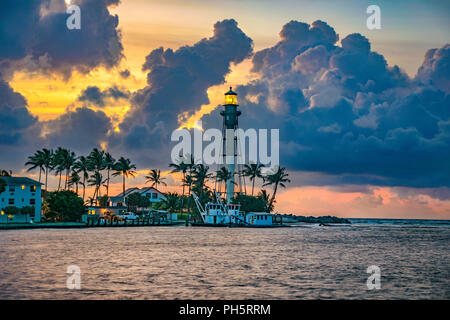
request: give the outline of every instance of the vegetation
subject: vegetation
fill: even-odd
[[[84,212],[85,208],[83,201],[75,192],[68,190],[63,190],[61,191],[49,192],[48,196],[43,205],[43,212],[46,218],[51,221],[58,222],[75,222],[79,220]]]
[[[14,216],[20,214],[20,209],[18,207],[12,206],[8,206],[4,208],[3,211],[7,216]]]
[[[163,181],[166,179],[161,176],[161,171],[158,169],[154,169],[150,170],[148,175],[144,177],[147,179],[146,182],[147,183],[151,183],[151,187],[157,186],[156,187],[156,189],[158,189],[158,185],[161,184],[167,186],[167,184]]]
[[[129,209],[130,210],[136,213],[138,207],[139,208],[145,208],[149,207],[151,203],[149,199],[146,197],[137,192],[134,192],[127,196],[126,201],[126,203]]]
[[[280,168],[282,167],[277,166],[273,171],[266,176],[264,177],[265,183],[264,182],[263,186],[271,185],[274,185],[274,188],[272,196],[269,203],[269,207],[273,207],[273,205],[275,201],[275,197],[277,192],[278,186],[280,186],[284,188],[286,187],[285,183],[291,183],[290,179],[288,179],[288,175],[285,168]]]
[[[262,174],[261,170],[264,166],[263,164],[259,164],[251,163],[248,165],[244,165],[244,169],[242,173],[243,176],[249,177],[252,182],[252,190],[251,194],[253,197],[254,193],[254,187],[256,178],[260,178],[262,179],[264,178]]]
[[[0,177],[0,194],[6,190],[6,182],[2,179]]]
[[[66,212],[66,206],[59,200],[65,197],[77,204],[77,199],[81,199],[81,204],[87,203],[106,206],[109,202],[111,177],[121,176],[123,201],[131,208],[142,208],[149,207],[151,203],[148,199],[137,193],[125,197],[126,185],[126,179],[136,175],[136,167],[129,159],[121,157],[116,161],[110,153],[95,148],[86,156],[78,156],[72,151],[60,147],[55,150],[51,149],[42,149],[29,156],[26,164],[28,171],[39,170],[39,182],[45,176],[45,191],[43,189],[45,213],[50,219],[64,221],[77,218],[77,212],[73,216]],[[222,194],[222,186],[227,184],[232,177],[232,173],[224,166],[213,174],[208,166],[201,164],[195,164],[193,156],[182,157],[175,163],[170,163],[171,173],[181,173],[181,179],[182,194],[167,193],[164,200],[158,206],[171,212],[175,211],[193,213],[197,213],[197,209],[191,196],[193,190],[202,202],[215,201],[214,190]],[[265,165],[251,163],[243,167],[242,176],[249,178],[252,186],[250,196],[246,192],[235,195],[234,203],[240,203],[243,211],[261,211],[272,212],[279,187],[285,188],[290,181],[285,168],[277,167],[265,175],[261,172]],[[167,185],[160,169],[151,169],[145,177],[146,182],[157,188],[161,185]],[[54,173],[58,178],[58,185],[55,192],[48,192],[48,173]],[[255,183],[260,178],[263,182],[262,186],[273,186],[273,191],[270,196],[264,188],[255,196]],[[86,186],[93,187],[93,194],[86,199]],[[9,175],[12,173],[1,169],[0,175]],[[5,188],[4,182],[0,179],[0,191]],[[78,197],[80,185],[83,189],[82,198]],[[61,209],[57,209],[56,204],[62,204]],[[214,181],[214,189],[209,185]]]
[[[36,151],[33,155],[29,156],[28,160],[25,164],[28,171],[39,169],[39,183],[43,172],[45,175],[45,180],[43,194],[46,194],[48,189],[48,174],[52,172],[58,177],[58,184],[57,191],[75,189],[75,193],[78,194],[79,186],[83,186],[82,198],[84,203],[86,195],[86,186],[90,186],[94,187],[94,193],[87,202],[93,204],[98,204],[101,195],[102,186],[106,187],[106,197],[109,197],[109,188],[111,176],[123,175],[123,190],[125,190],[125,178],[134,177],[136,167],[130,160],[122,157],[116,162],[114,158],[107,152],[95,148],[86,156],[78,156],[70,150],[59,147],[55,150],[51,149],[44,149]],[[2,175],[10,175],[11,173],[5,170],[1,170]]]
[[[124,204],[125,202],[125,189],[126,191],[125,184],[125,178],[132,177],[134,177],[136,173],[136,166],[129,161],[131,160],[121,157],[120,158],[116,163],[113,168],[114,171],[113,176],[118,176],[122,175],[123,181],[123,190]]]
[[[35,209],[34,206],[25,206],[20,209],[20,213],[26,217],[26,221],[27,223],[28,216],[31,217],[33,217],[35,213]]]

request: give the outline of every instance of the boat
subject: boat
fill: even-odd
[[[191,226],[225,227],[247,227],[262,228],[279,227],[284,226],[282,223],[282,216],[265,212],[247,212],[241,211],[240,204],[236,204],[230,203],[224,204],[217,193],[215,192],[216,202],[209,202],[204,206],[202,205],[198,196],[193,192],[191,192],[200,215],[203,222],[191,223]]]

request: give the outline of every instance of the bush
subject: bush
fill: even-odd
[[[129,195],[126,199],[126,203],[129,208],[134,211],[138,208],[145,208],[150,206],[150,200],[146,197],[137,192],[134,192]]]
[[[49,192],[45,201],[43,205],[43,212],[46,218],[50,220],[56,221],[67,222],[74,222],[79,220],[85,211],[85,207],[83,201],[75,192],[67,190],[61,191]]]
[[[8,216],[10,215],[13,216],[20,214],[20,209],[18,207],[12,206],[8,206],[3,209],[4,213]]]
[[[233,203],[237,203],[241,205],[241,206],[240,210],[246,212],[266,212],[267,208],[267,204],[264,200],[259,197],[247,195],[239,194],[233,199]]]
[[[30,215],[28,216],[33,217],[35,213],[35,208],[32,206],[25,206],[20,209],[20,213],[24,215]]]

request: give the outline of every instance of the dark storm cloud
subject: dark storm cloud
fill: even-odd
[[[119,76],[120,74],[121,78],[126,79],[130,77],[131,76],[131,72],[127,69],[126,70],[120,71]]]
[[[118,16],[109,14],[108,7],[119,4],[119,0],[76,0],[71,2],[81,7],[81,30],[67,30],[66,21],[69,16],[66,12],[66,6],[63,0],[1,0],[0,5],[0,149],[2,165],[16,171],[22,170],[26,157],[41,148],[63,146],[76,150],[86,150],[104,141],[111,128],[111,120],[102,112],[95,112],[86,108],[80,108],[69,112],[52,121],[41,122],[28,111],[26,99],[19,93],[13,91],[8,82],[16,71],[22,70],[43,72],[50,74],[61,74],[67,78],[76,70],[85,73],[98,67],[112,68],[118,65],[123,55],[120,32],[118,28]],[[116,99],[124,95],[123,90],[113,87],[101,93],[112,99]],[[43,132],[47,133],[46,139],[42,139]]]
[[[50,147],[55,147],[59,146],[68,148],[77,152],[84,153],[106,141],[108,133],[112,128],[111,120],[103,111],[94,111],[86,107],[78,108],[73,111],[69,111],[54,120],[50,120],[43,124],[48,132],[45,137],[47,142]]]
[[[24,132],[31,127],[37,122],[37,118],[31,115],[27,108],[27,103],[24,97],[20,93],[14,92],[12,88],[4,81],[0,79],[0,146],[5,145],[14,145],[21,142]]]
[[[172,131],[179,126],[178,117],[183,114],[193,114],[201,105],[209,103],[207,92],[207,88],[224,82],[226,76],[230,71],[230,63],[239,63],[251,54],[253,43],[238,27],[236,20],[225,20],[214,24],[214,33],[212,37],[203,39],[192,46],[184,46],[175,51],[168,49],[161,48],[153,50],[147,57],[143,67],[143,71],[148,71],[147,78],[148,86],[137,92],[132,99],[132,108],[120,126],[121,134],[113,136],[111,144],[119,148],[125,148],[135,153],[142,163],[153,163],[165,165],[170,161],[169,142]]]
[[[81,12],[81,30],[69,30],[65,24],[70,15],[65,12],[65,5],[63,0],[6,0],[0,2],[0,68],[23,68],[31,70],[40,70],[50,73],[57,72],[68,78],[74,70],[84,73],[98,67],[112,68],[118,64],[123,56],[123,48],[121,42],[121,35],[118,29],[118,16],[109,14],[108,6],[117,5],[120,1],[104,0],[76,0],[71,3],[79,5]],[[9,64],[4,63],[9,60]]]
[[[281,41],[273,47],[257,52],[253,59],[253,70],[261,75],[260,79],[236,88],[242,110],[241,127],[280,128],[280,163],[292,170],[301,170],[339,176],[339,184],[365,184],[422,187],[450,186],[450,115],[449,80],[449,45],[428,52],[416,79],[411,79],[396,66],[390,67],[382,55],[372,51],[368,39],[359,34],[351,34],[342,39],[340,47],[336,45],[337,36],[332,28],[322,22],[316,22],[310,25],[298,22],[289,22],[280,33]],[[204,127],[220,126],[218,109],[204,117]]]
[[[83,90],[80,94],[77,100],[81,102],[84,102],[88,104],[94,105],[98,107],[104,107],[109,99],[115,100],[124,99],[129,99],[130,94],[128,90],[119,88],[115,86],[102,90],[95,86],[90,86]]]

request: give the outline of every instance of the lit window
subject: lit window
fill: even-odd
[[[25,189],[25,185],[22,185],[21,188],[23,191]]]
[[[36,190],[36,186],[32,185],[31,187],[30,185],[30,190],[31,192],[35,192]]]

